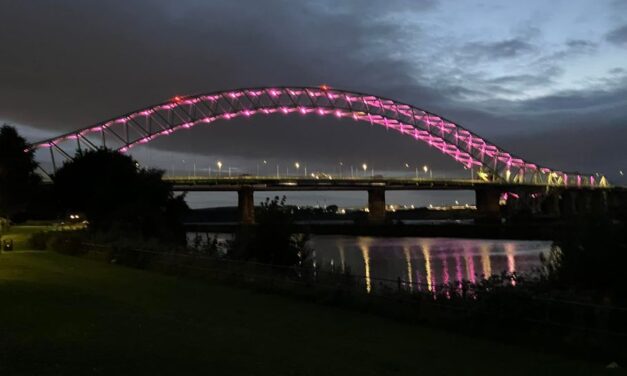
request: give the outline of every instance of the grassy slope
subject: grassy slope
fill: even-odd
[[[430,375],[471,374],[583,374],[588,375],[602,370],[585,363],[532,352],[528,350],[456,335],[438,330],[395,323],[382,318],[239,289],[182,279],[51,253],[0,253],[0,374],[184,374],[197,371],[209,374],[309,375],[354,374],[365,375],[410,374],[417,375],[424,371]]]

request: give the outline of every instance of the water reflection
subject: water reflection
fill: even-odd
[[[541,241],[482,240],[435,238],[384,238],[337,236],[313,236],[312,245],[316,250],[317,265],[342,264],[342,270],[348,268],[354,276],[364,276],[366,289],[369,293],[378,279],[397,280],[414,288],[427,290],[436,293],[437,286],[463,280],[475,282],[484,277],[504,272],[531,273],[541,266],[539,253],[549,253],[551,242]]]
[[[405,257],[405,261],[407,270],[407,277],[406,281],[408,282],[408,286],[411,292],[413,290],[413,286],[412,265],[412,261],[409,248],[407,247],[403,247],[403,252]]]
[[[424,244],[420,247],[424,258],[424,265],[426,273],[425,272],[426,277],[427,287],[429,291],[433,291],[433,288],[432,283],[433,283],[432,274],[431,257],[428,244]]]
[[[335,269],[338,265],[342,272],[349,270],[352,275],[363,277],[366,291],[371,292],[375,284],[379,284],[381,279],[392,281],[395,285],[398,280],[408,288],[437,293],[436,287],[462,280],[476,282],[485,277],[503,272],[512,273],[531,273],[541,267],[539,253],[550,253],[551,241],[526,241],[437,238],[388,238],[314,235],[310,241],[314,251],[315,263],[323,269]],[[222,242],[231,237],[227,234],[212,234]],[[188,237],[191,245],[195,234],[189,232]]]
[[[370,267],[370,257],[369,253],[370,249],[367,239],[361,238],[359,243],[359,247],[361,251],[364,265],[364,271],[365,287],[367,292],[370,293],[371,291]]]

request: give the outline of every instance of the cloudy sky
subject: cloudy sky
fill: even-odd
[[[558,169],[605,173],[612,181],[625,182],[618,172],[627,168],[627,0],[503,2],[499,1],[411,0],[370,1],[192,0],[57,1],[0,0],[0,121],[15,125],[32,142],[181,95],[244,87],[272,85],[321,85],[372,93],[407,102],[449,118],[526,159]],[[283,168],[298,160],[313,170],[332,171],[342,161],[345,166],[368,164],[379,170],[410,174],[402,166],[429,164],[437,174],[461,174],[465,171],[427,147],[392,132],[356,122],[327,119],[302,119],[297,116],[284,118],[257,118],[221,123],[176,134],[133,151],[141,162],[177,172],[190,171],[195,162],[198,173],[206,173],[219,159],[239,172],[253,172],[262,159]]]

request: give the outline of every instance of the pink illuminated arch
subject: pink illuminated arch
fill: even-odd
[[[413,106],[386,98],[355,92],[332,89],[324,87],[272,87],[241,89],[174,98],[173,100],[135,111],[109,120],[31,145],[31,149],[49,148],[54,163],[55,153],[71,158],[77,148],[89,148],[108,147],[124,152],[136,145],[148,143],[158,137],[171,134],[179,130],[217,121],[259,115],[295,113],[305,115],[333,116],[367,122],[388,128],[427,144],[466,167],[479,169],[487,179],[525,184],[595,186],[601,184],[594,176],[575,173],[566,173],[537,165],[511,154],[455,123],[437,115]]]

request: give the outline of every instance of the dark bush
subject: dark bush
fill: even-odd
[[[256,218],[257,226],[243,226],[234,236],[228,247],[227,257],[240,260],[251,261],[268,264],[286,266],[306,266],[310,264],[312,251],[308,245],[309,235],[296,233],[293,215],[291,208],[285,204],[285,195],[282,199],[277,196],[271,200],[267,198],[258,209]]]
[[[51,233],[47,242],[47,246],[46,248],[52,251],[64,254],[76,256],[85,254],[87,251],[83,244],[84,242],[84,238],[83,234],[76,232],[58,232],[56,233]]]
[[[28,248],[35,250],[47,250],[47,245],[50,240],[52,233],[48,232],[39,232],[31,235],[28,241]]]

